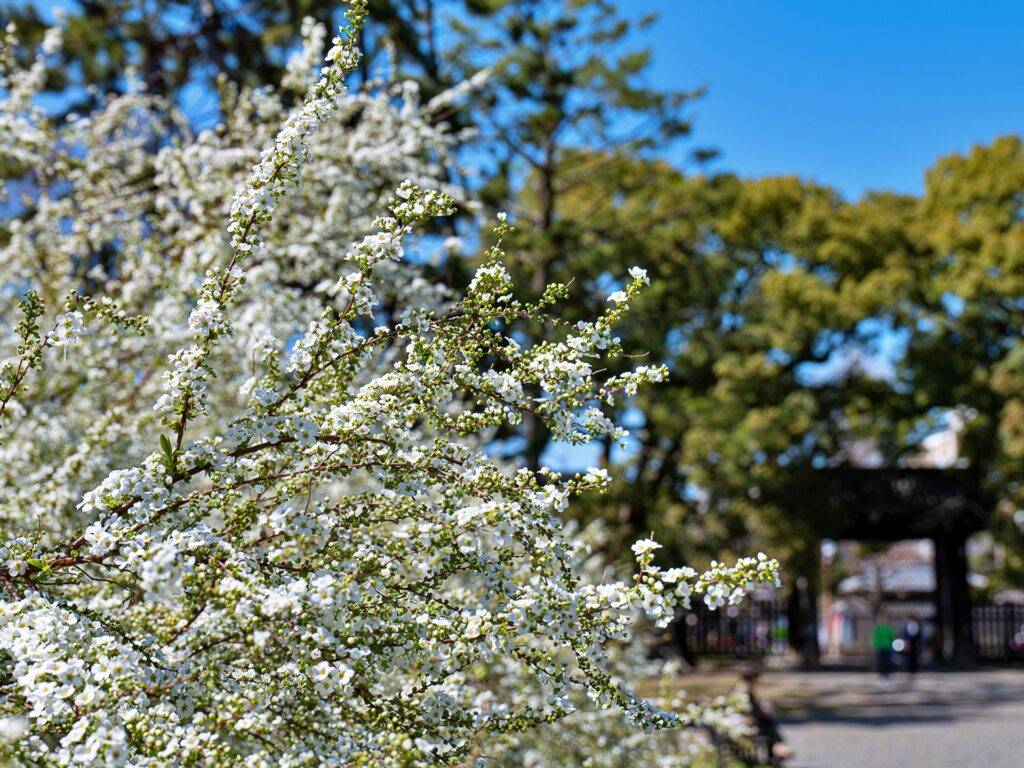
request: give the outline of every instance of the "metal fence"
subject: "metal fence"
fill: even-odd
[[[737,606],[729,606],[710,611],[703,603],[694,601],[693,610],[686,615],[686,641],[690,650],[698,656],[707,655],[728,655],[747,658],[786,654],[789,644],[789,625],[785,602],[782,598],[767,600],[748,600]]]
[[[982,661],[1024,661],[1024,605],[977,605],[972,608],[973,630],[977,658]]]
[[[686,646],[697,656],[731,656],[739,658],[756,658],[786,654],[789,648],[789,625],[785,601],[780,597],[770,600],[748,600],[737,606],[729,606],[713,611],[696,601],[685,619]],[[1024,605],[990,604],[972,607],[973,632],[976,654],[978,661],[1009,662],[1024,662]]]

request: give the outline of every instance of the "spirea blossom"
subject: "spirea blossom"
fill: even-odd
[[[76,343],[84,330],[84,317],[82,312],[76,310],[66,312],[58,318],[50,337],[52,346],[57,347],[65,347]]]
[[[650,539],[644,539],[636,542],[631,546],[631,550],[638,556],[642,556],[659,548],[661,548],[661,545]]]
[[[0,55],[7,97],[0,106],[7,160],[47,183],[0,251],[3,316],[13,318],[0,341],[0,452],[8,470],[0,480],[0,671],[0,757],[16,766],[420,766],[470,764],[487,756],[514,765],[566,764],[546,729],[560,728],[575,748],[634,765],[687,765],[700,727],[722,728],[741,701],[695,706],[670,695],[642,699],[625,682],[657,674],[631,636],[642,617],[664,626],[698,594],[711,603],[739,599],[752,583],[776,583],[779,564],[763,556],[697,571],[654,565],[655,541],[634,544],[636,576],[611,577],[561,515],[574,497],[607,484],[605,467],[570,477],[509,467],[487,450],[487,437],[529,415],[574,444],[626,435],[600,408],[668,374],[656,365],[608,378],[606,360],[623,352],[613,330],[647,279],[633,272],[604,314],[574,327],[554,323],[568,286],[550,286],[536,303],[520,301],[503,264],[506,218],[463,296],[433,285],[405,257],[423,223],[452,213],[460,192],[441,181],[447,142],[410,86],[351,93],[344,78],[360,61],[355,42],[366,4],[352,2],[347,25],[317,66],[327,34],[310,21],[303,50],[289,63],[287,89],[307,94],[294,104],[265,91],[238,89],[222,127],[193,136],[172,105],[137,91],[108,98],[96,113],[56,124],[32,106],[57,36],[52,35],[28,72]],[[500,330],[513,319],[565,330],[528,346]],[[116,253],[116,270],[80,257],[102,251]],[[688,735],[644,742],[652,730]]]

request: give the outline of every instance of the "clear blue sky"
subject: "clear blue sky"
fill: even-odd
[[[863,0],[616,0],[624,11],[660,13],[661,20],[642,37],[655,51],[653,85],[687,89],[706,84],[710,93],[693,107],[696,144],[717,146],[723,153],[715,167],[748,175],[795,173],[831,184],[855,198],[868,188],[920,192],[925,170],[938,157],[1008,133],[1024,132],[1024,0]]]

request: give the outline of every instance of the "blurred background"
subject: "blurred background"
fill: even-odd
[[[614,490],[572,508],[573,517],[605,520],[610,556],[629,560],[629,543],[652,532],[665,545],[658,562],[701,564],[763,550],[783,561],[785,588],[713,614],[699,607],[655,643],[690,664],[683,686],[712,694],[733,685],[739,664],[757,663],[796,765],[1021,765],[1024,741],[1005,728],[1024,714],[1024,587],[1024,144],[1024,64],[1018,54],[1024,7],[1015,2],[787,3],[654,0],[371,0],[360,80],[412,79],[424,102],[464,82],[465,94],[436,115],[456,142],[447,178],[467,191],[459,216],[437,225],[435,235],[461,244],[427,266],[454,289],[464,285],[497,211],[508,211],[519,229],[507,250],[524,295],[554,280],[574,280],[568,320],[592,316],[631,265],[646,268],[653,282],[620,332],[625,349],[671,368],[670,380],[642,392],[616,417],[632,432],[628,444],[572,448],[554,443],[538,422],[495,437],[491,450],[516,464],[576,471],[593,465],[614,467]],[[216,129],[238,85],[277,87],[307,15],[335,28],[341,19],[337,0],[72,0],[0,3],[31,44],[61,15],[66,31],[63,61],[50,72],[45,108],[56,114],[89,112],[108,94],[137,86],[170,97],[195,131]]]

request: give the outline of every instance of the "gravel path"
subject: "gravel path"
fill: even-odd
[[[761,698],[774,702],[784,738],[796,751],[796,757],[787,764],[791,768],[1021,768],[1024,764],[1024,669],[943,673],[924,672],[911,684],[899,677],[890,686],[880,686],[872,674],[864,672],[770,672],[762,679]]]

